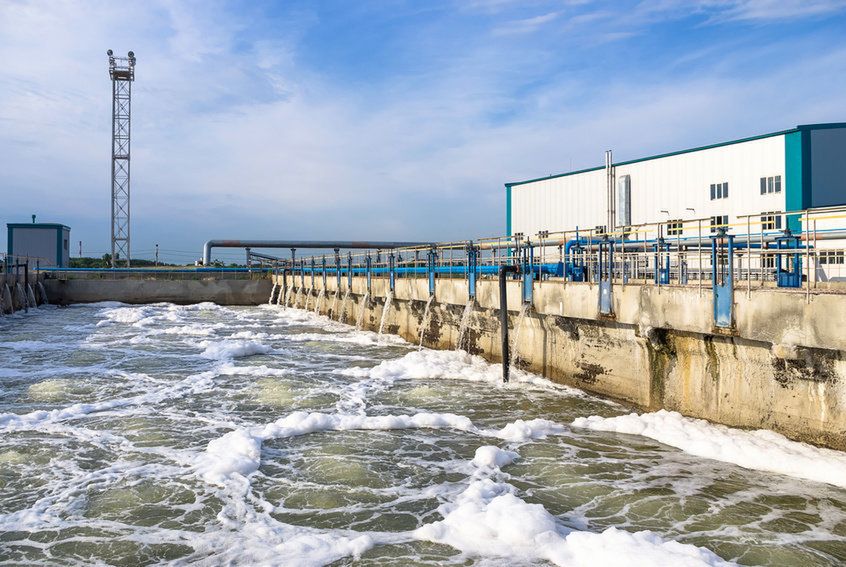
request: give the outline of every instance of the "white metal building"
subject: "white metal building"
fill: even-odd
[[[788,223],[794,231],[800,228],[799,219],[776,214],[818,207],[846,204],[846,122],[797,126],[789,130],[617,163],[610,162],[605,166],[506,184],[508,235],[521,234],[531,237],[541,231],[553,232],[578,229],[610,228],[681,219],[703,218],[712,221],[707,225],[728,225],[733,233],[745,233],[745,219],[739,220],[739,215],[759,215],[764,230],[778,230]],[[674,235],[673,225],[668,223],[669,237]]]

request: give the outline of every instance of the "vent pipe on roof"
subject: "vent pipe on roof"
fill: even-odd
[[[607,217],[606,232],[611,233],[615,228],[615,189],[613,163],[612,150],[607,150],[605,156],[606,177],[607,185]]]

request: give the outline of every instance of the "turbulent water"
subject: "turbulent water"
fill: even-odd
[[[98,304],[65,308],[48,307],[0,319],[0,561],[5,563],[92,564],[198,563],[203,564],[549,565],[718,565],[726,562],[775,565],[825,565],[846,562],[846,462],[842,454],[794,443],[772,433],[737,431],[667,413],[627,415],[630,410],[515,370],[510,386],[499,385],[500,369],[466,353],[420,350],[393,337],[360,331],[307,312],[270,305],[251,307]]]

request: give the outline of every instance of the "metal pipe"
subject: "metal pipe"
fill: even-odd
[[[388,249],[430,245],[432,243],[418,242],[392,242],[370,241],[305,241],[283,240],[209,240],[204,244],[203,253],[203,265],[208,265],[211,260],[211,249],[216,248],[252,248],[323,249]]]
[[[504,383],[509,382],[510,366],[509,335],[508,328],[507,291],[507,273],[517,273],[518,268],[512,265],[499,266],[498,276],[499,282],[500,321],[501,329],[502,372],[502,378]]]

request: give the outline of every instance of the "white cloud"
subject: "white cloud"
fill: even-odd
[[[638,73],[621,68],[610,74],[588,62],[567,60],[576,73],[550,73],[546,59],[567,58],[569,46],[584,43],[581,34],[560,40],[553,48],[532,46],[521,50],[485,35],[437,59],[439,65],[424,64],[364,87],[336,81],[321,69],[303,66],[299,41],[318,18],[307,15],[271,35],[244,36],[248,15],[233,15],[214,3],[199,9],[169,2],[123,6],[62,3],[0,4],[0,166],[7,223],[30,214],[74,225],[74,237],[103,250],[108,246],[110,98],[105,49],[134,50],[138,56],[133,129],[133,237],[139,250],[160,241],[164,248],[198,249],[203,240],[214,237],[462,238],[495,234],[504,230],[503,183],[577,167],[598,165],[607,146],[621,159],[788,127],[793,124],[841,119],[839,94],[846,85],[846,54],[841,43],[822,57],[816,52],[776,61],[762,48],[747,50],[742,56],[767,62],[758,69],[738,72],[736,54],[715,52],[694,57],[699,72],[664,71],[647,65]],[[618,21],[597,15],[591,22],[598,33],[621,33]],[[551,17],[531,25],[559,25],[559,19]]]

